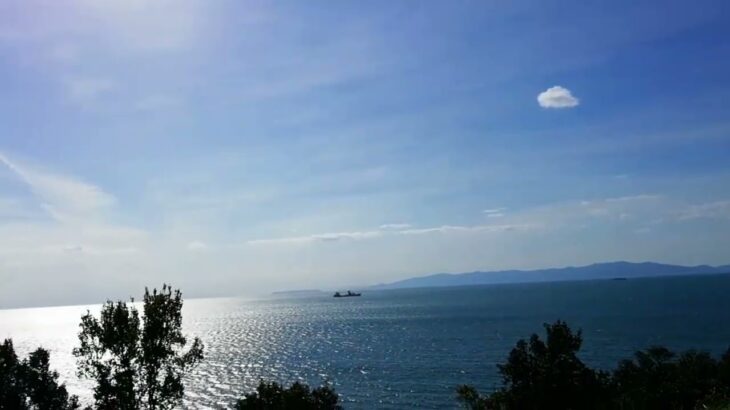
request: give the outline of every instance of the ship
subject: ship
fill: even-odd
[[[346,293],[340,293],[339,291],[334,293],[333,297],[339,298],[340,297],[357,297],[361,296],[361,293],[352,292],[348,290]]]

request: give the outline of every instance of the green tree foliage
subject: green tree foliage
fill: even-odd
[[[0,409],[26,409],[57,410],[78,409],[78,397],[69,395],[64,384],[58,384],[58,373],[49,369],[49,354],[47,350],[40,348],[30,353],[27,359],[19,362],[11,340],[7,338],[0,347]]]
[[[458,386],[457,398],[467,409],[574,409],[665,410],[728,409],[730,402],[730,349],[717,361],[706,352],[688,351],[678,355],[662,347],[654,347],[636,353],[634,359],[622,361],[611,374],[590,369],[576,356],[582,344],[581,331],[573,333],[566,323],[559,321],[551,325],[545,325],[547,336],[545,343],[535,334],[528,341],[520,340],[510,354],[506,363],[498,365],[504,384],[503,388],[487,396],[480,395],[476,389],[470,386]]]
[[[308,385],[296,382],[287,389],[275,382],[269,383],[261,381],[255,392],[247,394],[236,404],[235,409],[240,410],[338,410],[343,408],[339,405],[339,398],[334,389],[330,385],[325,385],[311,390]]]
[[[720,377],[722,368],[728,364],[724,362],[730,353],[730,349],[719,362],[705,352],[689,351],[677,355],[663,347],[653,347],[643,351],[637,352],[633,360],[623,360],[613,374],[612,380],[617,397],[615,401],[620,409],[677,409],[714,408],[723,403],[730,404],[730,383]]]
[[[587,367],[576,355],[582,344],[581,331],[573,333],[566,323],[559,321],[554,324],[545,326],[547,337],[545,342],[536,333],[527,341],[521,339],[510,353],[507,362],[498,366],[506,387],[487,398],[480,397],[474,389],[467,386],[459,387],[459,399],[470,408],[546,409],[576,409],[599,408],[606,396],[604,380],[606,376]]]
[[[182,294],[165,284],[161,291],[145,289],[142,319],[136,308],[123,302],[106,302],[98,319],[89,312],[82,317],[79,336],[80,346],[72,351],[77,358],[79,376],[95,380],[94,398],[98,409],[170,409],[180,405],[184,394],[183,376],[203,358],[203,344],[197,337],[186,351],[187,340],[182,333]]]

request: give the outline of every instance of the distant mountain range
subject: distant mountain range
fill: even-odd
[[[542,269],[536,270],[510,270],[486,272],[479,271],[459,274],[444,273],[412,278],[386,284],[380,284],[369,287],[374,290],[389,289],[459,286],[495,284],[564,281],[602,279],[652,277],[698,274],[709,274],[730,273],[730,265],[719,266],[715,267],[706,265],[694,266],[685,266],[665,264],[650,262],[636,263],[620,261],[620,262],[597,263],[586,266]]]

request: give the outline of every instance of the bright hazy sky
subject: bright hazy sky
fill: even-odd
[[[428,273],[556,266],[614,260],[723,264],[730,262],[730,13],[729,1],[389,1],[113,1],[5,0],[0,7],[0,307],[96,302],[138,294],[144,285],[175,284],[188,296],[259,294],[282,289],[356,287]]]

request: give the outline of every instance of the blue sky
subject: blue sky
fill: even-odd
[[[259,294],[273,290],[367,285],[425,273],[558,266],[620,259],[690,264],[730,262],[730,116],[730,5],[725,1],[240,2],[236,1],[11,1],[0,4],[0,305],[6,306],[86,302],[138,293],[143,286],[171,282],[191,296]]]

